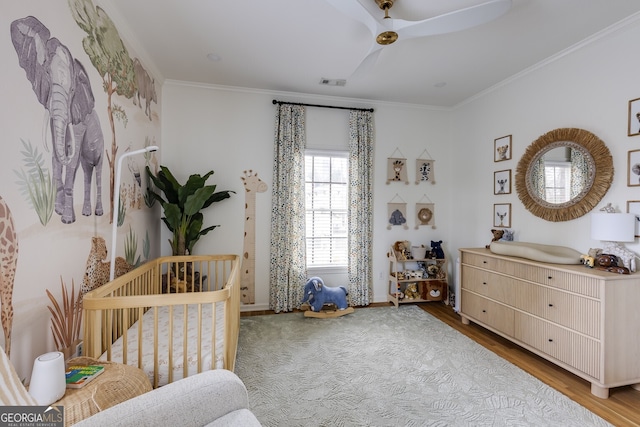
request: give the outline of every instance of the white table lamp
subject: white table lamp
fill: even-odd
[[[633,242],[635,238],[635,215],[631,213],[613,213],[599,212],[591,214],[591,235],[592,239],[608,242]]]
[[[600,240],[604,242],[603,253],[615,255],[622,258],[626,267],[632,272],[636,270],[635,265],[635,255],[618,242],[633,242],[635,239],[635,226],[636,218],[635,214],[629,213],[618,213],[598,212],[591,214],[591,237],[595,240]]]

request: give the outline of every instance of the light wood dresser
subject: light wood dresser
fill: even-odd
[[[565,265],[542,263],[519,258],[493,254],[490,250],[482,248],[460,249],[461,316],[463,324],[476,323],[589,381],[592,394],[602,398],[609,398],[609,388],[631,384],[640,391],[640,274],[625,275],[605,272],[580,265]]]

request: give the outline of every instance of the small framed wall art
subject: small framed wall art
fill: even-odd
[[[636,218],[635,225],[635,237],[640,237],[640,200],[634,200],[630,201],[627,201],[627,213],[632,213],[634,214]]]
[[[503,203],[501,204],[495,204],[493,209],[494,213],[493,215],[494,227],[507,228],[511,227],[511,203]]]
[[[628,136],[640,135],[640,98],[629,100],[628,115]]]
[[[499,171],[494,172],[494,195],[511,194],[511,169]]]
[[[640,186],[640,150],[632,150],[628,152],[628,159],[627,182],[627,186],[631,187],[634,186]]]
[[[494,162],[504,161],[512,159],[512,147],[511,149],[512,142],[512,135],[507,135],[494,140]]]

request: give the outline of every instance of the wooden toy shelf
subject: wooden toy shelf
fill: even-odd
[[[440,301],[446,301],[447,297],[448,284],[447,277],[447,260],[444,258],[438,258],[408,259],[402,254],[398,254],[392,246],[388,252],[389,268],[389,285],[388,302],[393,303],[397,307],[401,304]],[[407,296],[407,288],[414,284],[416,285],[418,296],[414,297]]]

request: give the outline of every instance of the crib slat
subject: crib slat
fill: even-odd
[[[137,361],[138,361],[137,365],[139,369],[143,368],[142,364],[143,356],[143,343],[142,339],[143,333],[142,326],[142,322],[138,322],[138,352]],[[142,315],[143,315],[144,309],[143,307],[139,307],[137,311],[138,312],[137,319],[141,319]]]
[[[188,325],[188,306],[184,304],[183,309],[183,323],[182,338],[183,336],[182,344],[183,352],[182,350],[183,358],[183,378],[188,377],[188,333],[187,329]]]
[[[202,304],[199,304],[197,308],[197,343],[196,341],[197,347],[196,351],[197,353],[197,371],[198,373],[202,372],[202,327],[203,317],[202,308]],[[215,345],[211,348],[215,349]]]
[[[216,327],[217,311],[217,305],[214,303],[212,303],[212,315],[210,320],[211,322],[211,342],[213,343],[217,342],[217,331]],[[216,369],[217,365],[217,358],[218,358],[216,346],[214,344],[212,352],[212,357],[210,363],[209,369]]]
[[[154,374],[153,381],[154,382],[153,386],[154,388],[158,387],[158,354],[159,350],[158,335],[158,317],[157,314],[154,318],[153,327],[153,349],[154,347],[153,356],[153,370]],[[169,329],[167,332],[169,335],[169,382],[173,382],[173,308],[172,304],[169,308]],[[158,307],[154,307],[153,309],[158,313]]]

